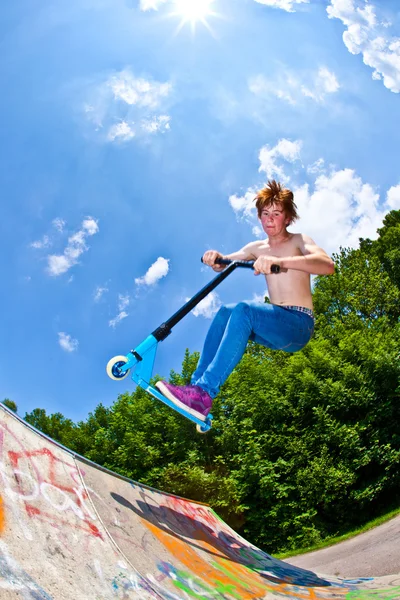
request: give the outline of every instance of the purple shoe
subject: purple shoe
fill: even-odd
[[[176,405],[183,409],[192,415],[204,421],[211,410],[213,400],[207,392],[197,385],[177,386],[168,383],[164,381],[160,381],[155,384],[155,386],[162,394]]]

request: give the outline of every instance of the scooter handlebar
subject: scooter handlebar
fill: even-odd
[[[229,265],[233,263],[233,262],[239,267],[247,268],[251,268],[252,270],[254,263],[254,261],[242,261],[236,260],[238,261],[234,261],[227,259],[217,258],[215,262],[218,264],[223,265]]]
[[[253,269],[255,261],[239,261],[241,260],[233,261],[228,259],[218,258],[217,258],[215,262],[216,264],[225,265],[229,265],[233,263],[238,267],[249,268]],[[276,264],[272,264],[271,267],[271,273],[277,274],[280,273],[280,265]],[[201,262],[203,262],[203,258],[201,258]]]

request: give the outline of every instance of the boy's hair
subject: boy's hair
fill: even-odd
[[[294,201],[293,191],[283,187],[279,182],[272,180],[273,181],[268,181],[267,186],[259,191],[255,199],[258,216],[260,217],[263,209],[266,207],[270,207],[272,204],[276,204],[280,205],[287,218],[289,219],[289,224],[291,224],[300,217],[297,212],[297,207]]]

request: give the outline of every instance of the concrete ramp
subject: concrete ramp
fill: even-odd
[[[276,599],[322,600],[335,599],[361,600],[376,599],[394,600],[400,598],[400,576],[363,580],[342,580],[325,577],[277,560],[247,542],[226,525],[209,507],[152,489],[117,475],[78,456],[44,436],[0,404],[0,599],[49,600],[164,599],[168,600],[193,599],[237,600]]]

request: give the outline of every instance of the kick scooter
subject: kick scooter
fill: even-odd
[[[125,356],[115,356],[108,362],[106,369],[108,376],[114,380],[123,380],[132,369],[132,380],[155,398],[196,424],[196,428],[199,433],[205,433],[211,428],[213,416],[209,414],[202,419],[192,415],[163,396],[155,387],[150,384],[158,343],[164,340],[171,332],[173,327],[180,321],[202,300],[238,267],[253,269],[254,261],[232,261],[225,259],[217,259],[216,264],[227,265],[226,269],[220,273],[196,294],[165,322],[152,332],[148,337]],[[271,273],[280,273],[279,265],[272,265]]]

